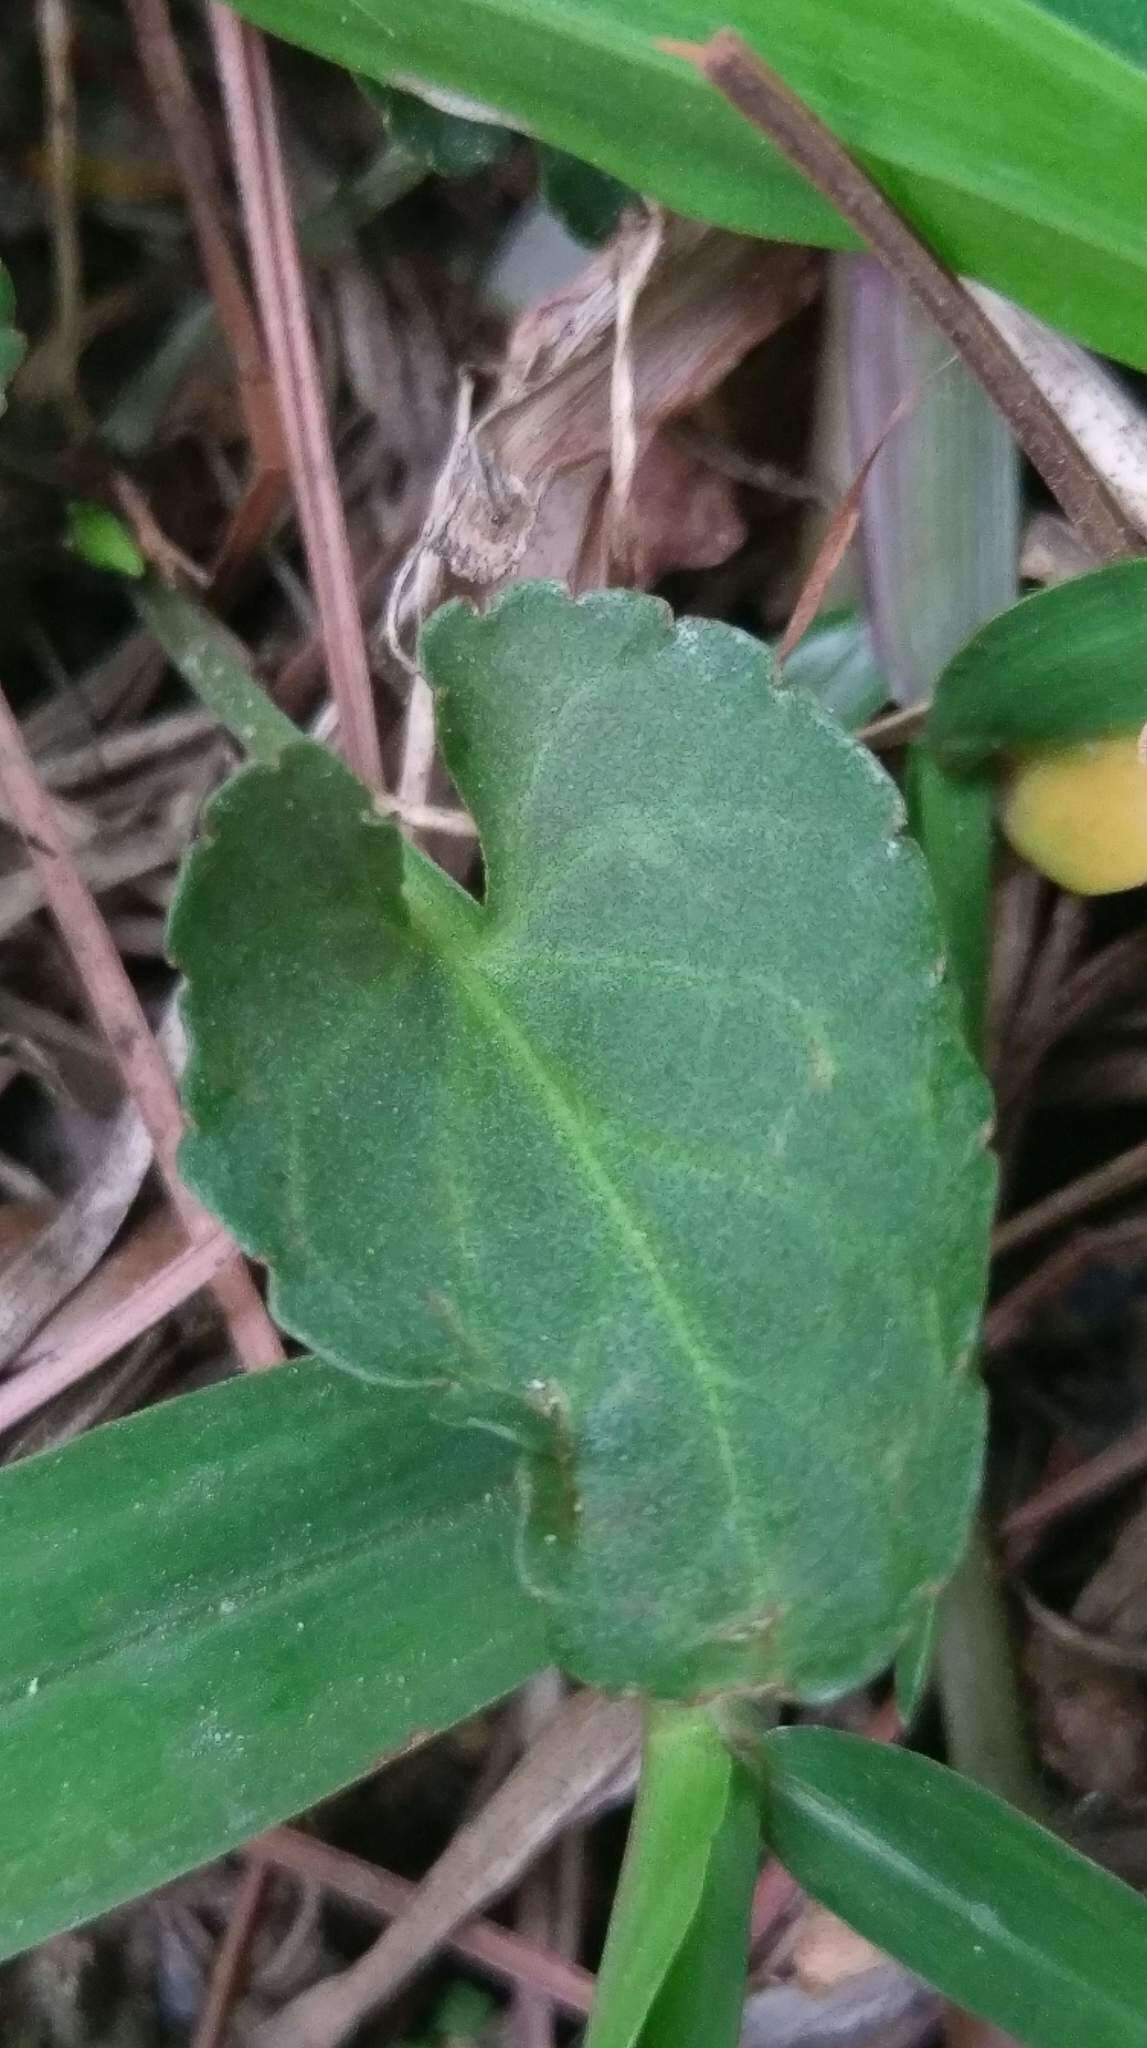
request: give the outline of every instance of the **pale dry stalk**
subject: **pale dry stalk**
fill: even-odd
[[[174,1079],[159,1049],[95,899],[79,871],[50,798],[41,783],[17,718],[0,690],[0,791],[25,841],[47,902],[70,954],[87,1001],[106,1036],[124,1082],[153,1140],[158,1168],[193,1244],[215,1234],[217,1227],[180,1180],[176,1154],[183,1127],[183,1113]],[[250,1274],[236,1248],[234,1261],[211,1283],[238,1356],[247,1368],[272,1364],[284,1358],[283,1347]]]

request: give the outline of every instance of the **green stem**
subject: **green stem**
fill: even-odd
[[[935,1663],[950,1758],[957,1769],[1037,1818],[1044,1806],[1030,1752],[1003,1602],[984,1521],[977,1516],[962,1565],[941,1601]],[[962,1000],[966,1032],[977,1056],[983,1058],[990,935],[993,798],[991,782],[984,776],[957,776],[923,746],[912,763],[910,799],[913,826],[922,845],[933,878],[952,971]]]
[[[1046,1803],[1032,1762],[1023,1708],[1018,1689],[1006,1612],[983,1519],[977,1515],[965,1557],[941,1600],[936,1666],[949,1759],[958,1770],[1038,1820],[1046,1817]]]
[[[648,1709],[642,1773],[632,1827],[600,1971],[586,2048],[699,2048],[736,2048],[744,1993],[748,1922],[759,1844],[759,1793],[747,1770],[733,1755],[707,1709],[655,1704]]]
[[[739,1762],[733,1765],[724,1815],[714,1840],[698,1908],[651,2009],[642,2034],[640,2048],[736,2048],[742,2025],[752,1900],[760,1860],[761,1804],[759,1784]]]

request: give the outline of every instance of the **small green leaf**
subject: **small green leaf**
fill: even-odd
[[[734,1775],[743,1777],[710,1715],[703,1709],[655,1707],[649,1712],[638,1797],[600,1970],[586,2048],[635,2048],[700,1907],[713,1852],[725,1822]],[[754,1812],[754,1842],[759,1831]]]
[[[23,360],[26,352],[26,341],[12,323],[16,308],[16,295],[10,276],[4,265],[0,262],[0,415],[6,409],[5,389]]]
[[[850,731],[856,731],[870,720],[888,699],[888,687],[877,666],[869,629],[860,614],[847,608],[819,618],[784,663],[784,684],[806,691]]]
[[[1141,52],[1143,36],[1111,35],[1108,6],[1090,34],[1027,0],[947,0],[922,12],[918,0],[731,0],[719,10],[695,0],[360,0],[352,9],[321,0],[241,0],[241,13],[361,73],[473,96],[518,126],[677,210],[744,233],[853,247],[853,237],[826,203],[686,65],[658,46],[665,39],[701,41],[722,24],[738,31],[828,122],[953,268],[983,279],[1104,352],[1147,368],[1142,167],[1147,158],[1147,72],[1100,36]],[[1070,0],[1081,27],[1092,28],[1090,0]]]
[[[994,753],[1126,733],[1147,723],[1147,557],[1114,564],[1027,597],[982,628],[951,661],[941,679],[926,731],[929,745],[957,764],[973,764]]]
[[[1147,1902],[991,1794],[925,1758],[823,1729],[793,1728],[766,1737],[765,1835],[772,1848],[809,1893],[956,2002],[1035,2048],[1145,2048],[1147,2034]]]
[[[630,188],[608,174],[560,150],[541,146],[539,150],[541,192],[545,201],[575,239],[592,246],[605,242],[614,231],[625,207],[635,196]]]
[[[412,93],[363,77],[359,82],[364,93],[381,112],[393,143],[409,156],[424,163],[430,171],[447,178],[470,177],[502,160],[514,145],[514,132],[499,124],[468,118],[445,110]]]
[[[0,1955],[8,1955],[220,1854],[340,1787],[416,1734],[447,1726],[523,1681],[545,1662],[539,1609],[520,1592],[511,1564],[513,1460],[494,1439],[429,1424],[422,1397],[364,1387],[345,1375],[305,1361],[161,1405],[0,1474],[0,1565],[4,1587],[4,1671],[0,1721]]]
[[[130,530],[120,518],[99,504],[78,500],[68,505],[68,536],[71,548],[92,566],[134,579],[142,578],[146,572],[145,560]]]
[[[454,605],[427,627],[423,656],[439,694],[446,759],[482,833],[489,887],[482,908],[409,849],[342,765],[307,744],[240,774],[215,802],[173,914],[172,947],[189,974],[188,1178],[274,1270],[278,1312],[307,1343],[364,1376],[421,1383],[447,1413],[515,1436],[533,1482],[522,1560],[530,1585],[552,1604],[556,1657],[589,1682],[679,1697],[729,1684],[825,1694],[889,1661],[924,1589],[941,1584],[960,1554],[979,1469],[982,1397],[972,1370],[994,1178],[984,1148],[988,1103],[939,974],[940,937],[917,850],[898,837],[899,799],[883,772],[800,693],[773,689],[766,650],[746,636],[620,591],[573,602],[555,587],[519,585],[482,617]]]
[[[271,765],[278,760],[285,746],[300,742],[299,728],[278,708],[253,675],[245,648],[202,604],[152,578],[135,596],[140,619],[156,636],[172,664],[205,705],[235,737],[251,758]]]

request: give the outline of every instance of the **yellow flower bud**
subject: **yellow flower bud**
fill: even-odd
[[[1005,783],[1001,821],[1006,838],[1019,854],[1060,886],[1082,895],[1109,894],[1147,883],[1147,771],[1136,734],[1034,750],[1018,757]]]

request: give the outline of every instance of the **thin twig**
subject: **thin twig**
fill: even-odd
[[[266,1863],[251,1859],[246,1865],[236,1892],[224,1937],[218,1949],[207,1998],[192,2040],[191,2048],[218,2048],[223,2039],[232,2007],[240,1991],[267,1886],[269,1871]]]
[[[844,495],[834,509],[815,557],[799,592],[788,623],[776,651],[777,666],[781,668],[800,642],[821,610],[829,587],[852,542],[859,524],[864,490],[876,462],[896,428],[916,404],[918,393],[914,390],[905,393],[897,404]]]
[[[973,296],[931,250],[823,122],[734,32],[722,29],[705,46],[663,41],[660,47],[687,60],[822,193],[929,314],[1008,421],[1015,437],[1083,538],[1103,558],[1141,551],[1142,538],[1043,392]]]
[[[1059,1478],[1048,1483],[1003,1518],[999,1532],[1006,1545],[1041,1533],[1065,1514],[1096,1501],[1147,1472],[1147,1424],[1142,1424]]]
[[[1007,1254],[1039,1237],[1072,1221],[1092,1207],[1132,1191],[1147,1181],[1147,1142],[1143,1142],[1021,1211],[998,1227],[992,1240],[995,1256]]]
[[[556,1849],[552,1849],[523,1874],[514,1907],[514,1925],[520,1936],[556,1950]],[[528,1749],[560,1707],[566,1692],[561,1674],[554,1669],[539,1674],[521,1689],[509,1711],[523,1749]],[[557,2017],[552,2001],[532,1987],[516,1986],[505,2032],[513,2048],[555,2048]]]
[[[510,1888],[563,1831],[614,1787],[635,1761],[641,1725],[633,1702],[582,1692],[565,1702],[479,1813],[461,1827],[421,1883],[409,1905],[373,1947],[349,1967],[299,1995],[259,2029],[256,2048],[336,2048],[416,1973],[461,1923]]]
[[[262,37],[216,0],[212,0],[210,15],[260,311],[286,435],[292,479],[325,647],[328,670],[347,759],[363,780],[376,789],[383,785],[382,755],[352,559],[330,437],[274,107],[272,83]]]
[[[87,1327],[53,1341],[51,1323],[37,1336],[26,1365],[16,1359],[11,1376],[0,1388],[0,1433],[15,1425],[88,1376],[205,1286],[212,1284],[234,1258],[234,1244],[221,1228],[162,1264],[150,1277],[134,1286],[124,1300],[94,1319]]]
[[[72,61],[72,27],[70,0],[38,0],[37,19],[43,72],[55,304],[53,330],[50,339],[53,389],[77,426],[84,425],[78,390],[78,370],[83,328],[82,265],[76,192],[77,128]]]
[[[712,469],[763,494],[827,509],[835,502],[835,494],[813,479],[799,476],[774,462],[750,456],[688,419],[673,423],[668,431],[672,440]]]
[[[882,714],[861,728],[857,737],[875,752],[883,752],[909,745],[922,734],[931,707],[929,703],[915,704]]]
[[[504,1983],[527,1985],[545,1993],[565,2012],[578,2019],[589,2014],[595,1981],[588,1971],[553,1954],[485,1919],[475,1919],[449,1932],[442,1944],[453,1953]],[[282,1827],[249,1843],[247,1853],[314,1880],[384,1920],[393,1920],[409,1908],[418,1891],[418,1885],[292,1829]]]
[[[39,762],[38,771],[44,786],[54,791],[82,788],[94,781],[103,784],[134,769],[219,737],[219,722],[208,713],[194,710],[166,715],[122,731],[99,734],[80,747],[58,753]]]
[[[983,1342],[986,1352],[1000,1351],[1014,1344],[1035,1315],[1055,1296],[1061,1296],[1089,1265],[1104,1260],[1140,1261],[1147,1242],[1147,1217],[1138,1214],[1104,1229],[1088,1228],[1056,1249],[1050,1257],[1000,1298],[989,1309],[983,1322]]]
[[[25,840],[27,850],[91,1008],[107,1038],[125,1084],[151,1136],[158,1166],[175,1206],[194,1243],[215,1232],[216,1226],[180,1180],[176,1154],[184,1122],[178,1091],[91,892],[78,869],[56,815],[52,800],[43,788],[19,724],[0,689],[0,791]],[[248,1270],[237,1253],[235,1263],[216,1277],[212,1289],[225,1317],[237,1355],[248,1368],[278,1362],[286,1354]]]
[[[172,153],[204,273],[232,357],[245,425],[258,468],[282,471],[284,463],[282,432],[261,333],[224,225],[225,213],[209,136],[171,23],[166,0],[125,0],[135,29],[141,63]]]

